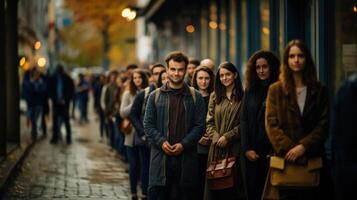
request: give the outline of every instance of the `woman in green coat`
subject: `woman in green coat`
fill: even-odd
[[[242,157],[241,153],[240,134],[239,130],[240,116],[241,102],[243,95],[243,91],[239,73],[234,65],[228,62],[225,62],[220,64],[216,77],[215,87],[210,99],[206,121],[207,132],[212,140],[212,143],[210,147],[208,158],[208,165],[214,158],[213,150],[215,144],[217,149],[218,148],[230,153],[236,157],[235,174],[234,173],[235,179],[234,186],[231,188],[219,190],[210,190],[206,178],[205,195],[205,199],[245,199],[246,197],[245,188],[243,184],[243,175],[240,161]]]

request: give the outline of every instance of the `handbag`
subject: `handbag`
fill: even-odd
[[[124,118],[120,124],[120,130],[125,134],[130,134],[132,129],[132,125],[129,119],[128,118]]]
[[[307,162],[301,163],[293,162],[295,163],[285,161],[285,159],[277,156],[270,156],[270,181],[271,185],[280,188],[304,188],[315,187],[319,185],[320,177],[320,170],[322,166],[322,158],[320,157],[312,158],[307,160]]]
[[[230,188],[234,186],[234,179],[235,174],[234,172],[235,168],[236,158],[230,154],[226,151],[223,159],[218,159],[218,157],[216,149],[216,145],[214,145],[213,155],[213,159],[210,163],[206,171],[206,176],[208,184],[208,188],[211,190],[218,190]]]

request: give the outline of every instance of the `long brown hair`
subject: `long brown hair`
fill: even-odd
[[[142,84],[141,88],[146,88],[148,85],[148,78],[146,74],[143,70],[139,69],[135,69],[132,74],[131,77],[129,86],[129,90],[130,94],[134,96],[140,88],[137,87],[134,82],[134,75],[135,73],[140,74],[140,75],[142,79]]]
[[[199,88],[197,82],[197,75],[199,71],[203,71],[207,73],[208,73],[209,77],[210,77],[210,81],[209,85],[207,89],[207,91],[210,95],[211,92],[213,92],[214,86],[214,72],[213,74],[212,70],[205,66],[199,66],[199,67],[195,69],[194,74],[192,80],[192,87],[193,87],[198,90],[199,90]]]
[[[284,92],[286,95],[290,94],[295,95],[296,91],[295,90],[295,83],[293,77],[293,73],[291,69],[289,67],[288,62],[290,49],[294,46],[298,47],[303,53],[305,57],[305,65],[302,70],[302,80],[305,85],[309,88],[310,87],[315,87],[317,83],[317,78],[316,67],[311,54],[309,50],[305,44],[300,40],[293,40],[289,42],[284,51],[283,58],[283,62],[280,68],[281,74],[280,72],[279,80],[282,83]]]
[[[242,99],[243,95],[243,90],[241,81],[239,73],[236,67],[232,63],[228,62],[224,62],[220,64],[218,70],[216,74],[216,78],[214,88],[215,93],[216,97],[216,104],[219,104],[222,100],[224,95],[225,97],[226,93],[226,87],[221,83],[220,76],[220,71],[222,68],[226,69],[234,74],[238,75],[237,76],[234,81],[234,88],[235,92],[234,99],[237,103],[238,102]]]
[[[246,90],[248,90],[254,87],[258,84],[260,79],[259,78],[257,74],[256,67],[256,61],[261,58],[264,58],[268,63],[270,71],[269,82],[269,84],[276,82],[278,78],[279,74],[279,70],[280,62],[278,57],[272,52],[270,51],[260,50],[256,52],[249,58],[247,65],[245,73],[245,86]]]

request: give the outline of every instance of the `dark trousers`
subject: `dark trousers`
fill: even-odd
[[[36,106],[32,106],[29,111],[30,111],[31,129],[32,139],[35,140],[37,139],[38,131],[39,127],[42,117],[43,113],[43,109],[42,105],[38,105]]]
[[[199,200],[203,200],[204,192],[205,182],[206,174],[207,164],[208,154],[198,154],[199,164],[199,183],[197,189],[197,199]]]
[[[166,185],[164,186],[150,186],[149,189],[149,199],[152,200],[195,200],[197,199],[196,194],[197,192],[195,187],[187,187],[183,186],[180,184],[181,174],[181,157],[169,157],[171,156],[167,157],[166,174]]]
[[[69,114],[69,105],[65,105],[57,104],[53,106],[53,115],[52,113],[53,121],[53,133],[52,142],[58,142],[60,130],[62,123],[63,122],[64,122],[66,130],[67,136],[66,134],[66,139],[69,144],[71,141],[71,130]]]
[[[99,129],[101,138],[103,138],[106,126],[105,128],[105,118],[103,110],[99,107],[96,108],[97,112],[97,113],[99,117]]]
[[[127,154],[129,162],[129,167],[130,187],[132,195],[137,193],[138,175],[138,170],[140,167],[140,174],[141,182],[142,194],[147,195],[148,182],[149,170],[149,161],[150,157],[149,150],[146,146],[136,146],[132,147],[127,147]]]
[[[86,121],[88,121],[87,113],[88,107],[88,99],[84,98],[78,98],[79,107],[80,111],[80,120],[81,122]]]
[[[246,176],[247,184],[248,196],[249,200],[260,200],[261,198],[267,174],[269,168],[268,161],[265,157],[264,157],[259,160],[251,162],[252,161],[246,160]]]

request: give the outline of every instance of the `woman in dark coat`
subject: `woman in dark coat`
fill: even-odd
[[[327,90],[317,79],[316,68],[311,55],[307,47],[299,40],[292,40],[287,46],[283,55],[283,63],[281,66],[279,81],[271,85],[269,89],[266,104],[266,116],[265,118],[267,134],[271,142],[276,155],[285,159],[285,162],[299,163],[310,158],[320,157],[325,158],[324,143],[328,133],[328,95]],[[328,183],[328,170],[324,166],[320,171],[320,183],[319,187],[313,187],[306,189],[291,188],[287,189],[276,188],[280,199],[329,199],[327,194],[328,190],[325,190],[324,184]],[[326,162],[322,164],[326,167]]]
[[[207,179],[206,180],[205,193],[204,198],[207,200],[213,199],[218,200],[222,199],[227,200],[246,199],[245,187],[243,181],[243,173],[242,166],[240,161],[241,159],[240,122],[240,115],[241,103],[243,96],[243,91],[239,73],[234,65],[228,62],[225,62],[220,64],[216,77],[214,89],[214,93],[211,94],[208,107],[208,111],[206,121],[206,131],[212,141],[208,156],[208,164],[215,159],[214,147],[216,147],[218,151],[232,153],[230,154],[236,158],[235,172],[234,176],[235,180],[233,187],[219,190],[213,190],[209,189]]]
[[[265,105],[268,89],[271,84],[277,81],[279,73],[280,60],[272,52],[260,50],[253,54],[248,61],[245,74],[245,83],[246,89],[243,100],[241,116],[241,126],[242,148],[245,163],[246,183],[247,184],[248,200],[254,200],[261,199],[263,189],[268,170],[268,161],[266,156],[272,151],[271,145],[266,135],[264,120],[265,114]]]

